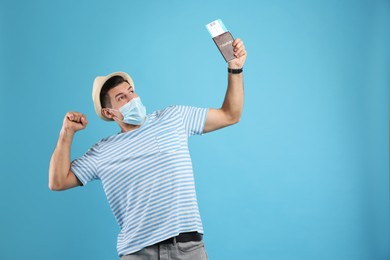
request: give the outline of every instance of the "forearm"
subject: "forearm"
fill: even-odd
[[[244,73],[236,74],[228,73],[228,85],[227,90],[223,104],[221,108],[232,123],[235,123],[239,121],[242,113],[244,100],[243,74]]]
[[[209,108],[205,124],[203,131],[205,133],[209,132],[234,124],[239,122],[242,114],[244,99],[243,72],[239,73],[228,73],[228,85],[224,100],[222,105],[220,109],[215,109]],[[238,70],[243,68],[245,62],[246,56],[245,46],[241,40],[238,38],[233,41],[234,54],[236,58],[229,62],[228,65],[229,69]],[[234,72],[240,72],[238,71],[231,71]]]
[[[57,144],[50,161],[49,172],[49,185],[50,189],[55,189],[59,187],[63,183],[67,176],[70,168],[70,153],[71,145],[73,138],[74,132],[62,129],[59,136]]]

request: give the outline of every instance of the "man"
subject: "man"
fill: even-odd
[[[202,237],[203,231],[196,198],[191,159],[188,150],[188,136],[210,132],[239,122],[242,112],[244,96],[242,69],[246,59],[245,46],[239,38],[233,41],[234,54],[236,58],[228,63],[228,86],[224,101],[220,109],[209,109],[184,106],[172,106],[147,115],[140,98],[136,93],[134,83],[128,74],[121,72],[113,73],[105,77],[96,77],[92,92],[96,115],[107,121],[116,121],[122,132],[103,139],[91,147],[85,155],[71,162],[70,157],[70,148],[75,132],[86,128],[88,122],[85,116],[78,112],[68,112],[65,117],[58,141],[50,162],[49,175],[49,189],[59,191],[85,185],[92,180],[100,179],[110,206],[120,227],[117,243],[117,251],[121,260],[142,259],[179,259],[188,260],[207,259]]]

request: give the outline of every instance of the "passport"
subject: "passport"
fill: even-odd
[[[211,35],[214,42],[222,55],[226,62],[228,62],[236,58],[234,54],[232,43],[233,43],[234,39],[232,35],[226,28],[222,21],[218,19],[206,25],[206,27]]]

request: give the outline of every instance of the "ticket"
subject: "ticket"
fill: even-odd
[[[213,38],[217,36],[222,34],[227,31],[227,30],[221,19],[218,19],[206,25],[206,27],[208,30],[210,34]]]

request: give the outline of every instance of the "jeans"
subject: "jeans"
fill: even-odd
[[[192,241],[190,242],[175,242],[167,244],[158,244],[147,247],[137,252],[122,256],[120,260],[208,260],[203,241]]]

